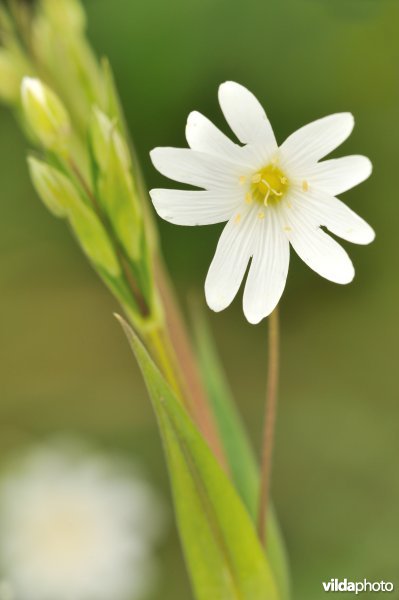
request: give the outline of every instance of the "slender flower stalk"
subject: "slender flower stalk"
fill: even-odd
[[[266,545],[267,534],[266,527],[266,522],[269,509],[273,450],[278,394],[279,364],[280,341],[279,338],[279,310],[277,306],[268,318],[269,327],[268,338],[268,357],[267,382],[263,437],[262,442],[261,474],[258,513],[258,528],[259,536],[263,545]]]

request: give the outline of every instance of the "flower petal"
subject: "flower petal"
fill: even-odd
[[[347,253],[338,243],[307,219],[305,214],[287,208],[284,212],[284,216],[285,222],[290,224],[284,228],[288,238],[294,249],[302,260],[312,269],[323,277],[331,281],[342,284],[346,284],[352,281],[354,274],[354,267]]]
[[[237,293],[243,279],[254,246],[253,239],[256,222],[256,211],[249,211],[238,220],[237,213],[229,220],[220,237],[215,254],[208,272],[205,284],[205,292],[207,303],[212,310],[218,312],[230,305]]]
[[[314,226],[325,226],[334,234],[348,241],[358,244],[369,244],[375,239],[375,233],[371,226],[341,201],[334,197],[321,191],[315,190],[310,190],[307,192],[297,192],[291,196],[291,201],[294,213],[303,212]]]
[[[242,171],[239,167],[218,157],[188,149],[163,147],[161,148],[156,148],[150,152],[151,159],[156,169],[165,176],[179,182],[207,189],[237,189]]]
[[[260,231],[256,235],[255,245],[253,257],[245,287],[243,301],[244,314],[249,322],[254,324],[258,323],[272,312],[278,303],[285,287],[288,272],[289,260],[289,241],[282,230],[275,211],[271,209],[266,211],[265,219],[258,221],[257,227]]]
[[[328,160],[318,163],[312,167],[304,174],[303,179],[307,181],[312,185],[329,193],[333,196],[338,195],[356,186],[368,178],[372,172],[372,163],[366,156],[354,155],[352,156],[346,156],[341,158]]]
[[[232,141],[223,133],[206,117],[197,111],[192,111],[188,118],[186,128],[186,139],[191,149],[213,155],[222,157],[233,162],[238,162],[242,161],[242,147]]]
[[[198,225],[205,225],[227,221],[242,201],[241,194],[233,195],[223,190],[215,191],[205,191],[158,189],[154,189],[150,191],[150,195],[155,208],[159,216],[169,222],[179,225],[193,226]]]
[[[234,82],[229,81],[222,84],[219,88],[219,102],[224,115],[230,127],[240,141],[245,144],[257,142],[257,144],[261,139],[264,146],[273,149],[277,148],[276,140],[270,123],[262,106],[253,94],[243,86]]]
[[[289,136],[280,148],[282,162],[294,169],[299,169],[304,166],[309,165],[319,160],[328,154],[345,141],[352,131],[354,124],[354,117],[349,113],[337,113],[315,121],[301,128]]]

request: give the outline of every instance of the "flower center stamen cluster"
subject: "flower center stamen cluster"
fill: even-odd
[[[253,200],[265,206],[278,203],[287,191],[289,183],[287,178],[281,170],[275,164],[269,164],[261,170],[254,174],[251,181],[251,187],[248,199]]]

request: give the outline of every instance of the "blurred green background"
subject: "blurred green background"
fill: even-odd
[[[296,600],[316,600],[324,596],[320,582],[333,577],[392,581],[399,585],[399,419],[398,350],[399,328],[398,236],[399,50],[399,3],[395,0],[151,0],[87,0],[91,40],[99,53],[109,55],[149,187],[170,185],[150,165],[148,151],[156,145],[184,145],[185,118],[191,109],[201,110],[227,132],[217,101],[217,85],[228,78],[248,86],[265,105],[279,140],[307,122],[333,112],[348,110],[355,114],[356,130],[336,155],[360,153],[370,156],[375,168],[372,179],[344,195],[344,200],[375,227],[378,240],[368,248],[347,245],[358,272],[354,283],[344,288],[319,278],[293,255],[287,288],[282,301],[282,379],[273,486],[275,499],[290,554]],[[25,161],[26,146],[10,113],[0,109],[1,200],[0,205],[0,394],[0,448],[3,458],[26,443],[56,432],[80,433],[108,448],[137,455],[145,465],[150,479],[168,496],[168,484],[154,418],[137,368],[112,313],[117,306],[86,263],[63,223],[53,219],[35,196],[28,179]],[[259,446],[265,367],[266,323],[253,327],[243,319],[239,298],[229,310],[210,317],[224,364],[255,445]],[[160,222],[164,253],[182,299],[194,290],[203,298],[203,282],[221,227],[179,228]],[[164,568],[161,590],[152,599],[185,600],[191,597],[176,536],[173,530],[161,552]]]

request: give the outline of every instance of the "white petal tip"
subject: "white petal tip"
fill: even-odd
[[[198,114],[200,114],[196,111],[192,111],[188,116],[187,118],[185,130],[186,136],[186,140],[189,136],[190,132],[191,129],[199,127],[198,126]]]
[[[187,125],[196,125],[199,118],[203,117],[202,116],[198,111],[191,111],[188,116],[187,119]]]
[[[371,243],[375,240],[376,235],[374,230],[366,222],[362,220],[359,226],[352,229],[349,228],[347,231],[343,231],[342,234],[337,234],[346,239],[352,243],[360,245],[367,245]]]
[[[222,89],[226,88],[229,86],[236,87],[234,86],[242,87],[241,85],[231,80],[226,80],[226,81],[219,85],[219,91]]]
[[[173,214],[170,210],[167,202],[165,202],[165,190],[161,189],[153,189],[149,191],[150,197],[155,210],[159,217],[168,222],[173,223]]]
[[[358,172],[359,176],[359,184],[369,178],[373,171],[373,165],[371,161],[368,157],[361,155],[355,155],[353,158],[357,161],[354,165],[355,169],[355,173]]]
[[[364,231],[362,236],[355,242],[359,244],[360,245],[367,245],[371,243],[375,240],[376,235],[374,230],[370,227],[367,227],[369,228],[365,231]]]
[[[204,120],[204,117],[197,111],[192,111],[188,116],[186,123],[185,132],[186,139],[189,146],[193,149],[195,149],[195,143],[198,131],[200,131],[200,127]]]
[[[253,304],[248,301],[248,298],[244,291],[243,305],[243,309],[245,317],[250,324],[255,325],[259,324],[261,321],[269,316],[277,306],[278,302],[277,302],[272,305],[266,306],[260,302],[258,307],[256,304],[258,303]],[[280,300],[281,294],[280,295],[278,301]]]
[[[250,324],[255,325],[259,324],[264,318],[268,317],[270,313],[261,315],[244,313],[247,320]]]
[[[154,166],[156,167],[156,163],[158,155],[159,148],[153,148],[149,153],[150,158]]]
[[[216,312],[220,312],[227,308],[233,301],[235,294],[232,298],[232,293],[228,296],[222,293],[219,287],[219,288],[207,280],[205,282],[205,294],[206,302],[208,306],[212,311]]]
[[[220,312],[227,308],[232,300],[221,297],[223,296],[211,294],[213,293],[205,288],[205,295],[207,304],[210,309],[215,312]]]
[[[236,82],[229,80],[221,84],[220,85],[218,91],[219,98],[225,94],[226,93],[228,94],[232,92],[240,91],[249,92],[249,90],[244,86]]]
[[[334,283],[342,285],[346,285],[351,283],[353,280],[355,276],[355,271],[353,267],[353,270],[348,270],[344,272],[335,274],[335,275],[328,279]]]
[[[346,130],[346,134],[345,139],[349,137],[353,130],[355,125],[355,118],[353,114],[349,112],[342,112],[337,115],[341,120],[341,126],[344,126]]]
[[[350,112],[344,112],[340,113],[342,117],[347,119],[349,126],[351,123],[352,127],[353,127],[355,123],[355,119],[353,114]]]
[[[368,177],[372,174],[373,170],[373,165],[371,161],[368,157],[362,156],[363,161],[365,166],[365,170],[366,178]]]

